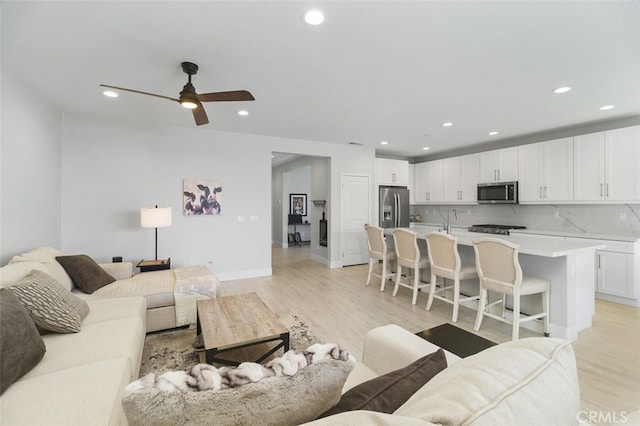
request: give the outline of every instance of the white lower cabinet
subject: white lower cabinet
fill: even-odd
[[[634,254],[599,250],[597,253],[597,285],[596,289],[598,293],[632,299],[636,299],[636,290],[634,280]]]
[[[588,239],[605,245],[607,247],[596,251],[596,258],[595,267],[596,281],[595,298],[633,306],[640,306],[640,242],[612,240]],[[586,238],[566,237],[566,241],[584,241]]]

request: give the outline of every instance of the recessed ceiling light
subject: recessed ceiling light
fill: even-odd
[[[249,114],[249,112],[245,110],[239,110],[238,113],[238,115],[243,116],[248,116]]]
[[[112,91],[103,91],[103,95],[112,98],[117,98],[119,96],[116,92]]]
[[[444,127],[449,127],[453,125],[453,123],[451,122],[446,122],[441,125]]]
[[[600,110],[609,110],[615,108],[615,106],[613,105],[608,105],[600,107]]]
[[[430,147],[424,147],[421,149],[426,151],[430,149]]]
[[[381,141],[380,144],[382,145],[386,145],[389,143],[386,141]]]
[[[553,90],[554,93],[558,94],[565,93],[571,90],[571,87],[565,86],[561,87],[560,87]]]
[[[303,15],[303,19],[307,24],[312,25],[319,25],[323,23],[325,18],[323,13],[321,11],[317,10],[309,10]]]
[[[489,135],[494,136],[492,135],[496,135],[499,133],[496,131],[493,131],[489,132]]]

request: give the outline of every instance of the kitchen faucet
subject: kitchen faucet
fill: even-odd
[[[457,221],[458,217],[457,212],[455,209],[451,208],[448,211],[447,215],[446,232],[446,233],[450,235],[451,233],[451,227],[450,222],[451,224],[450,218],[451,212],[453,212]]]

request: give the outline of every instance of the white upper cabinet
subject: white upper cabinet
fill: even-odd
[[[573,138],[565,138],[551,141],[519,146],[519,202],[569,202],[573,200]]]
[[[574,201],[597,201],[636,202],[640,200],[640,125],[624,128],[578,136],[574,137]]]
[[[605,194],[608,200],[617,201],[636,201],[640,200],[640,126],[635,126],[609,131],[605,131],[605,170],[606,190]]]
[[[518,181],[518,147],[501,149],[489,151],[480,153],[480,182],[486,183],[489,182],[495,182]]]
[[[479,175],[479,154],[472,154],[459,157],[450,158],[443,160],[443,197],[445,202],[450,203],[473,203],[477,202],[477,186]]]
[[[378,185],[383,185],[406,186],[409,184],[409,165],[408,161],[400,160],[378,158],[376,159],[377,165],[377,181]]]
[[[409,189],[409,200],[410,204],[415,204],[415,164],[409,164],[409,177],[408,184],[407,188]]]
[[[415,180],[414,185],[415,193],[413,196],[414,202],[419,204],[443,202],[443,160],[437,160],[435,161],[418,163],[414,165],[414,176]]]

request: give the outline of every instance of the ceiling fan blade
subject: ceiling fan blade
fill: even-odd
[[[245,90],[239,90],[237,91],[216,92],[210,93],[200,94],[196,95],[201,102],[210,102],[233,101],[251,101],[256,100],[251,93]]]
[[[199,104],[196,108],[192,109],[193,114],[195,121],[198,126],[206,124],[210,123],[209,122],[209,120],[202,104]]]
[[[178,102],[180,101],[178,99],[165,96],[136,90],[114,86],[102,84],[98,85],[101,87],[109,88],[117,90],[125,91],[139,94],[162,98],[173,101]]]

